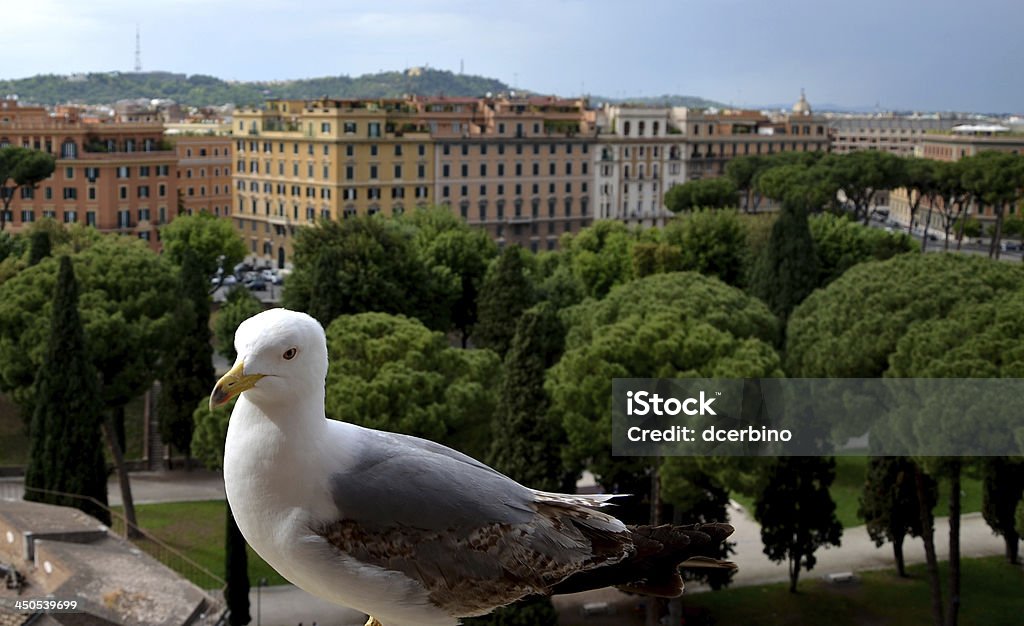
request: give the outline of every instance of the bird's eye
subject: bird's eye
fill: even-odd
[[[293,347],[287,350],[283,355],[284,360],[292,360],[297,354],[297,349]]]

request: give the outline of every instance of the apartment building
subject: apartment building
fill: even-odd
[[[588,110],[584,100],[513,95],[484,99],[474,102],[474,117],[462,123],[458,132],[436,125],[431,117],[438,109],[448,106],[446,99],[428,98],[420,103],[436,144],[436,197],[439,204],[450,207],[471,225],[482,227],[501,245],[517,244],[534,251],[554,249],[562,233],[579,231],[592,221],[594,112]]]
[[[909,115],[902,116],[889,113],[877,115],[846,115],[829,117],[828,124],[832,152],[844,154],[860,150],[876,150],[885,151],[901,156],[912,156],[919,142],[925,138],[928,133],[941,132],[949,132],[956,125],[963,122],[950,117]]]
[[[674,185],[686,182],[685,137],[673,123],[670,108],[615,106],[607,105],[599,112],[595,162],[597,198],[596,215],[598,219],[616,219],[631,225],[650,226],[662,226],[671,216],[664,203],[665,192]]]
[[[697,111],[680,108],[673,108],[673,124],[681,130],[687,146],[685,157],[688,180],[724,176],[726,164],[733,158],[750,155],[764,155],[792,151],[829,151],[829,138],[825,118],[814,115],[803,94],[790,114],[773,118],[762,112],[746,110]]]
[[[340,219],[359,214],[399,214],[411,208],[437,204],[449,207],[472,225],[486,228],[501,245],[516,243],[534,250],[553,249],[561,233],[578,231],[592,220],[593,153],[594,115],[582,100],[510,95],[482,98],[417,97],[369,100],[268,101],[263,109],[236,110],[233,123],[234,149],[232,218],[256,257],[283,267],[291,260],[291,242],[297,226],[313,223],[317,218]]]
[[[164,140],[162,123],[152,122],[123,122],[115,119],[84,118],[76,107],[59,107],[53,115],[42,107],[22,106],[15,100],[1,100],[0,105],[0,146],[16,145],[48,152],[57,157],[54,174],[35,189],[22,189],[13,200],[6,218],[11,232],[17,232],[40,218],[50,217],[62,222],[87,224],[105,232],[115,232],[138,237],[149,242],[154,249],[159,248],[157,227],[173,218],[177,211],[177,159],[174,149]]]
[[[916,146],[915,155],[921,157],[942,161],[957,161],[963,158],[974,156],[983,151],[999,151],[1017,154],[1024,154],[1024,133],[1012,132],[1008,127],[995,124],[958,124],[946,133],[932,132],[924,135]],[[891,218],[904,225],[910,224],[909,197],[904,188],[891,192],[889,200]],[[968,209],[968,214],[985,224],[994,221],[995,215],[992,207],[975,202]],[[924,227],[927,216],[927,206],[915,216],[915,227]],[[938,218],[933,216],[929,228],[938,228]],[[1009,207],[1008,213],[1013,216],[1017,207]]]
[[[234,160],[232,153],[234,142],[229,124],[221,123],[165,123],[165,138],[174,145],[178,166],[177,174],[179,197],[178,205],[183,213],[190,215],[204,211],[217,216],[230,216],[232,207],[232,169]]]

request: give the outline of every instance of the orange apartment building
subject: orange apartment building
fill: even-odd
[[[233,158],[232,153],[234,141],[228,124],[205,124],[182,123],[166,125],[165,136],[174,146],[178,164],[177,175],[178,180],[179,206],[182,213],[190,215],[205,211],[213,215],[226,217],[231,215],[232,201],[232,172]]]
[[[52,176],[33,189],[22,189],[13,200],[7,218],[11,232],[17,232],[38,219],[50,217],[64,223],[79,223],[93,226],[103,232],[115,232],[138,237],[149,242],[154,249],[159,248],[157,227],[176,216],[178,190],[177,159],[174,149],[164,140],[162,124],[150,122],[125,122],[84,119],[75,107],[62,107],[52,116],[44,107],[22,106],[12,100],[2,100],[0,104],[0,145],[16,145],[48,152],[56,156],[56,167]]]

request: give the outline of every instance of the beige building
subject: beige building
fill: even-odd
[[[912,156],[920,141],[929,133],[940,132],[948,132],[960,122],[954,118],[935,116],[902,116],[891,114],[882,115],[834,116],[828,120],[828,127],[831,139],[831,152],[843,154],[861,150],[876,150],[885,151],[901,156]]]
[[[236,111],[232,127],[234,135],[233,219],[256,259],[284,267],[291,259],[291,242],[297,226],[313,223],[317,218],[340,219],[359,214],[399,214],[412,208],[438,204],[448,206],[470,224],[486,228],[501,245],[516,243],[535,250],[554,248],[561,233],[578,231],[592,220],[593,141],[594,115],[582,100],[512,95],[482,98],[409,97],[401,99],[359,100],[269,101],[264,108]]]
[[[942,161],[956,161],[986,151],[1000,151],[1015,154],[1024,154],[1024,133],[1011,132],[1008,127],[992,124],[959,124],[946,133],[928,133],[922,137],[914,152],[916,156]],[[889,200],[891,218],[905,226],[910,222],[909,200],[905,188],[891,192]],[[967,214],[979,220],[984,226],[995,221],[995,215],[992,207],[973,202],[967,210]],[[923,206],[915,216],[915,228],[941,229],[941,218],[933,213],[931,221],[926,224],[927,216],[927,206]],[[1010,206],[1007,211],[1008,216],[1016,215],[1017,207]],[[941,213],[941,206],[934,208]]]

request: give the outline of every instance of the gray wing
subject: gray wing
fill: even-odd
[[[344,519],[364,525],[408,527],[427,531],[470,530],[489,524],[518,524],[528,522],[536,512],[534,492],[471,457],[439,444],[414,437],[372,430],[346,424],[359,439],[356,462],[344,471],[332,475],[330,481],[332,496]]]

